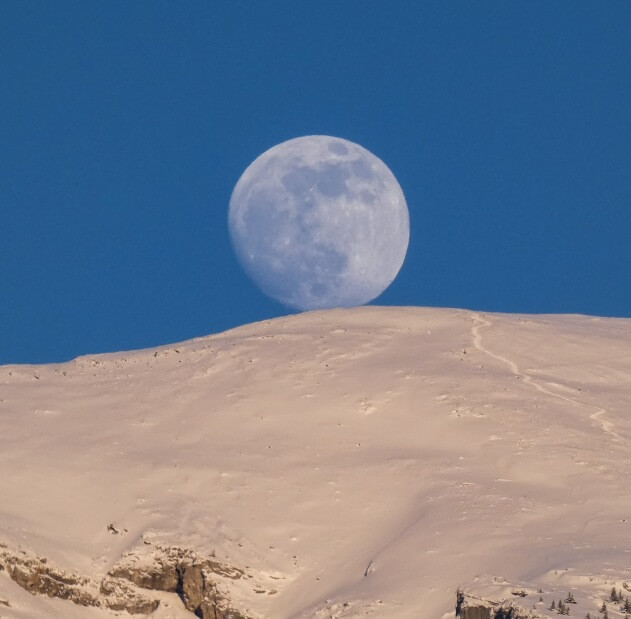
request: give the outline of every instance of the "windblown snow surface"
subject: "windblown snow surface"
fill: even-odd
[[[368,307],[307,313],[249,325],[219,334],[157,349],[82,357],[64,364],[0,366],[0,543],[90,577],[102,577],[125,552],[151,543],[190,548],[249,571],[275,588],[262,595],[243,589],[234,591],[235,606],[258,618],[365,617],[434,619],[453,617],[457,587],[513,588],[520,583],[538,593],[533,605],[542,612],[570,588],[580,601],[571,614],[594,615],[613,584],[631,580],[631,320],[580,316],[498,315],[446,309]],[[2,571],[0,579],[0,617],[33,618],[111,617],[116,613],[24,592]],[[175,594],[151,616],[191,618]],[[609,617],[623,616],[610,604]]]

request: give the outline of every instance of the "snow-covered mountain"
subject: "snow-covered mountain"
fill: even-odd
[[[97,618],[133,611],[164,619],[197,616],[289,618],[360,617],[437,619],[455,616],[458,587],[464,594],[461,613],[483,601],[468,617],[484,617],[492,600],[522,607],[521,616],[557,616],[557,604],[571,593],[577,604],[565,603],[573,616],[603,617],[597,612],[605,600],[609,617],[620,617],[631,578],[631,320],[576,316],[532,316],[484,314],[448,309],[370,307],[309,313],[248,325],[217,335],[150,350],[82,357],[65,364],[0,366],[0,566],[0,618]],[[612,588],[620,592],[620,601],[609,601]]]

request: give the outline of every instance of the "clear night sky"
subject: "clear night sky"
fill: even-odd
[[[241,324],[287,314],[291,311],[264,297],[242,272],[231,248],[226,224],[229,196],[242,171],[259,153],[288,138],[311,134],[335,134],[363,145],[387,163],[404,189],[410,210],[411,236],[406,262],[394,283],[375,304],[445,306],[493,311],[631,316],[631,3],[614,1],[440,2],[368,0],[166,2],[157,0],[58,1],[2,0],[0,6],[0,363],[63,361],[81,354],[147,347],[217,332]]]

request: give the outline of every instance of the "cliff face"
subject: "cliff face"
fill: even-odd
[[[473,605],[464,607],[460,615],[464,619],[531,619],[535,617],[541,617],[541,615],[534,615],[530,613],[525,613],[513,607],[499,608],[491,602],[485,603],[475,602]]]
[[[221,563],[211,558],[200,557],[194,552],[177,548],[158,548],[153,552],[143,556],[136,553],[128,554],[109,573],[110,577],[122,578],[141,588],[176,593],[180,596],[186,609],[204,619],[251,619],[246,611],[238,610],[231,605],[229,587],[221,583],[253,578],[245,570]],[[270,595],[276,591],[265,591]]]
[[[464,619],[492,619],[492,609],[490,606],[478,605],[477,604],[474,606],[469,606],[462,609],[460,616]]]
[[[159,548],[141,558],[139,554],[133,553],[124,557],[100,581],[51,565],[46,558],[29,556],[23,551],[12,551],[5,547],[0,552],[0,570],[5,570],[14,582],[30,593],[67,600],[81,606],[128,612],[137,615],[147,615],[154,612],[160,605],[160,599],[153,593],[158,591],[178,595],[185,608],[201,619],[252,619],[247,613],[232,606],[227,588],[221,584],[221,580],[230,579],[252,578],[244,570],[220,563],[210,558],[203,558],[190,551],[177,548]]]
[[[547,616],[526,609],[510,600],[484,600],[474,596],[464,594],[460,591],[457,591],[456,610],[455,616],[464,619],[539,619]]]
[[[127,580],[108,576],[99,581],[52,565],[43,557],[32,557],[21,551],[16,552],[5,548],[0,553],[0,569],[6,570],[9,577],[17,584],[30,593],[67,600],[81,606],[103,608],[117,611],[123,610],[133,614],[149,614],[158,607],[159,601],[139,590]]]

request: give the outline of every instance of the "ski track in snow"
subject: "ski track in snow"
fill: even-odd
[[[550,390],[540,384],[529,374],[520,370],[518,365],[512,360],[492,352],[483,345],[482,340],[482,335],[480,331],[482,327],[492,327],[492,323],[483,315],[478,315],[473,316],[473,322],[471,326],[471,332],[474,348],[483,353],[505,364],[509,367],[512,374],[523,379],[523,382],[529,385],[539,392],[582,407],[597,410],[589,416],[599,424],[602,430],[615,438],[618,442],[623,442],[622,436],[615,431],[613,423],[600,417],[607,413],[607,409],[592,406]]]

